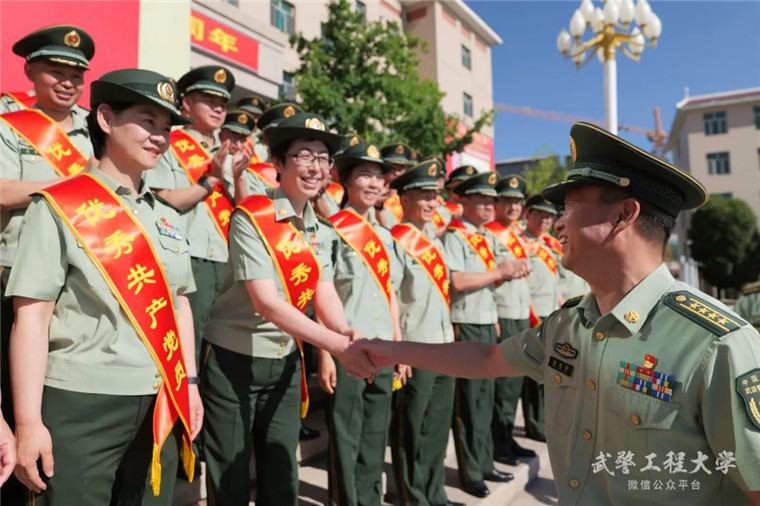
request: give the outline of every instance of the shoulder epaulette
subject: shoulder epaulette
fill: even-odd
[[[758,284],[748,287],[743,290],[742,291],[742,295],[749,295],[760,292],[760,284]]]
[[[722,336],[738,329],[747,323],[736,315],[731,314],[709,302],[687,291],[675,291],[665,295],[663,301],[670,308],[718,336]]]
[[[586,295],[578,295],[580,296],[573,297],[567,300],[563,303],[562,308],[569,308],[577,306],[585,296]]]
[[[151,190],[151,192],[156,200],[160,202],[164,205],[174,210],[181,215],[182,211],[180,210],[171,203],[165,199],[159,196],[159,195],[157,190]]]

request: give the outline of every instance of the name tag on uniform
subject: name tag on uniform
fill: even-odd
[[[556,358],[557,357],[550,356],[548,365],[552,368],[568,376],[572,375],[574,368],[574,366]]]

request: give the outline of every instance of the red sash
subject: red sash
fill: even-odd
[[[326,189],[325,192],[340,206],[345,193],[344,188],[339,183],[335,182],[331,182]]]
[[[23,109],[27,109],[32,107],[36,102],[36,95],[32,95],[31,92],[4,92],[1,96],[7,96],[11,98],[14,102],[20,105]]]
[[[433,213],[432,217],[432,221],[436,228],[444,227],[445,223],[445,222],[444,218],[440,215],[439,211],[436,208]]]
[[[78,174],[83,171],[87,162],[87,157],[83,154],[54,120],[38,109],[25,109],[0,115],[0,121],[4,122],[37,151],[51,166],[58,175],[63,178]]]
[[[444,203],[444,204],[446,208],[452,215],[452,216],[461,215],[463,209],[461,205],[461,204],[449,201],[448,201]]]
[[[390,212],[396,219],[397,221],[401,221],[403,218],[403,208],[400,202],[400,198],[398,194],[394,192],[384,203],[384,208]]]
[[[264,195],[252,195],[242,200],[236,208],[246,213],[261,237],[274,263],[288,302],[304,313],[318,286],[321,270],[319,263],[315,255],[303,238],[300,232],[293,226],[289,220],[277,221],[276,218],[273,200]],[[296,339],[301,359],[302,370],[301,379],[301,417],[305,418],[309,405],[309,398],[302,342]]]
[[[492,232],[499,241],[512,252],[513,256],[518,260],[528,260],[526,248],[513,229],[504,225],[497,221],[493,221],[485,225],[485,228]],[[540,318],[536,315],[535,310],[531,301],[529,305],[529,320],[531,327],[538,327],[541,322]]]
[[[279,182],[277,182],[276,178],[271,175],[271,171],[276,169],[269,163],[254,162],[253,159],[258,160],[258,158],[254,155],[250,164],[248,165],[247,170],[256,177],[268,187],[271,188],[275,188],[279,186]]]
[[[353,211],[345,208],[329,218],[339,236],[359,255],[374,277],[380,289],[384,294],[390,308],[391,293],[390,266],[390,259],[384,244],[372,225]]]
[[[391,231],[393,238],[403,247],[405,251],[421,265],[433,284],[438,290],[448,307],[450,307],[450,300],[448,271],[441,253],[434,243],[423,234],[414,226],[407,223],[401,223],[394,226]]]
[[[183,427],[183,444],[181,454],[184,468],[191,482],[194,474],[194,456],[191,445],[190,414],[187,374],[172,294],[164,269],[145,230],[131,212],[108,187],[91,175],[84,174],[53,185],[39,192],[68,227],[103,276],[121,307],[150,353],[163,378],[163,384],[157,396],[153,417],[153,450],[151,466],[151,484],[155,496],[160,494],[161,472],[160,451],[179,417]]]
[[[550,249],[556,253],[561,256],[563,254],[562,250],[562,246],[558,239],[546,233],[541,236],[544,242]]]
[[[453,218],[449,225],[449,230],[454,230],[461,234],[467,243],[479,256],[485,265],[489,272],[495,268],[495,257],[485,236],[479,233],[470,231],[459,219]]]
[[[556,260],[546,245],[539,239],[529,239],[523,235],[526,244],[536,256],[540,258],[554,275],[558,275],[558,269]]]
[[[211,156],[198,140],[184,130],[172,130],[170,135],[171,149],[192,184],[196,184],[201,176],[205,174],[210,170]],[[205,204],[208,212],[218,231],[227,243],[230,219],[233,209],[232,203],[223,186],[224,182],[220,181],[205,199]]]

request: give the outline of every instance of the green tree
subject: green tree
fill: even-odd
[[[533,195],[539,193],[548,186],[552,184],[565,181],[570,163],[568,159],[563,160],[555,153],[551,152],[546,148],[542,148],[537,154],[533,156],[533,162],[525,169],[524,176],[526,181],[528,194]]]
[[[420,62],[419,53],[427,50],[425,42],[420,39],[401,33],[397,23],[367,22],[362,15],[354,12],[353,5],[346,0],[329,3],[329,20],[323,24],[322,37],[309,40],[299,34],[291,37],[291,45],[297,50],[302,62],[294,77],[296,88],[305,110],[323,115],[331,127],[343,133],[356,133],[366,140],[380,145],[392,141],[405,142],[426,155],[459,151],[472,142],[473,134],[494,121],[494,111],[488,112],[479,117],[463,136],[456,136],[459,119],[445,114],[440,104],[444,96],[434,81],[422,78],[417,70]]]
[[[744,283],[756,280],[760,270],[760,266],[757,260],[758,250],[758,233],[755,216],[748,204],[738,199],[713,198],[693,214],[688,234],[692,256],[699,263],[701,276],[711,284],[719,288],[740,288]]]

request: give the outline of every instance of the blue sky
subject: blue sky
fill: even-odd
[[[675,112],[675,104],[683,98],[685,86],[694,95],[760,86],[760,1],[665,1],[649,0],[653,10],[660,18],[664,27],[657,48],[646,48],[639,64],[618,53],[618,114],[620,123],[653,129],[653,106],[660,106],[664,129],[669,132]],[[492,47],[494,102],[510,104],[603,120],[604,114],[602,65],[595,59],[579,71],[571,61],[563,59],[556,47],[555,39],[560,29],[568,26],[570,18],[581,1],[517,1],[479,0],[466,3],[504,39],[503,45]],[[547,148],[562,155],[570,153],[568,143],[570,123],[499,113],[496,121],[495,160],[532,155]],[[648,149],[652,146],[644,136],[620,132],[623,137]]]

